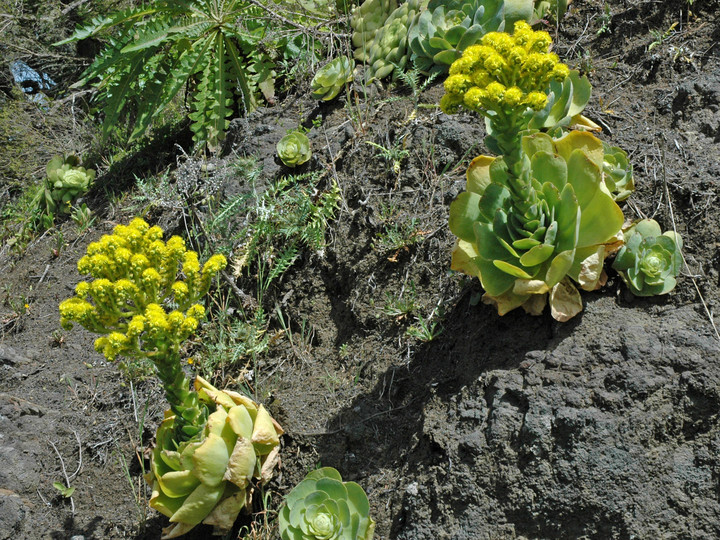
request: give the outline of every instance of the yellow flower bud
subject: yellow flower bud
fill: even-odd
[[[465,93],[470,86],[472,86],[472,82],[468,76],[463,74],[458,74],[456,75],[452,75],[447,78],[444,84],[445,91],[450,94],[461,94]]]
[[[182,257],[186,250],[184,241],[181,237],[177,236],[173,236],[168,240],[167,244],[167,248],[168,256],[178,259]]]
[[[158,337],[159,334],[163,334],[167,332],[169,328],[169,324],[167,319],[167,315],[161,306],[157,304],[149,304],[146,308],[145,314],[146,322],[146,329],[150,332],[153,337]]]
[[[144,270],[141,277],[143,285],[148,288],[153,289],[157,289],[161,287],[162,283],[162,278],[159,272],[154,268],[148,268]]]
[[[440,106],[441,110],[447,114],[455,114],[459,111],[459,107],[463,102],[463,98],[461,95],[453,94],[446,94],[442,96],[440,102]]]
[[[142,274],[146,268],[150,267],[150,262],[146,256],[142,254],[137,253],[131,256],[130,262],[130,266],[133,272],[137,274]]]
[[[485,106],[487,96],[487,92],[477,87],[473,87],[465,94],[463,103],[468,109],[478,111],[486,107]]]
[[[205,314],[205,310],[203,306],[199,304],[194,304],[187,310],[186,315],[189,317],[198,318],[203,318]]]
[[[547,32],[543,31],[533,32],[526,45],[528,51],[531,52],[543,53],[547,53],[550,45],[552,41],[550,36]]]
[[[517,45],[522,46],[527,46],[531,39],[533,34],[532,30],[528,23],[524,21],[519,21],[515,23],[513,37]]]
[[[149,227],[148,223],[142,219],[138,217],[136,217],[129,223],[129,227],[143,234],[148,231]]]
[[[175,302],[179,304],[183,304],[187,299],[189,295],[189,289],[186,283],[181,281],[176,281],[171,287],[172,292],[174,293],[175,298]]]
[[[75,292],[77,296],[84,299],[86,298],[90,291],[90,284],[88,283],[83,281],[83,282],[78,283],[75,288]]]
[[[474,59],[465,53],[464,55],[453,63],[450,68],[449,73],[450,75],[463,74],[467,75],[470,74],[474,66],[476,59]]]
[[[187,317],[183,322],[181,327],[181,331],[186,335],[190,334],[196,330],[198,326],[198,320],[193,317]]]
[[[550,75],[551,78],[559,82],[564,81],[569,75],[570,70],[566,64],[559,63],[554,66],[552,71]]]
[[[188,336],[186,335],[182,335],[182,328],[186,318],[180,311],[174,310],[167,317],[169,327],[168,330],[169,333],[179,338],[184,339]]]
[[[197,274],[200,270],[197,253],[193,251],[187,251],[184,256],[183,265],[183,271],[188,278]]]
[[[493,104],[501,104],[506,88],[504,85],[498,82],[492,82],[485,88],[487,102]]]
[[[496,33],[492,40],[493,44],[492,46],[502,55],[507,55],[514,46],[515,42],[509,34],[503,32],[501,33]]]
[[[162,229],[158,226],[153,226],[146,231],[144,235],[145,241],[148,244],[156,240],[162,239],[163,235]]]
[[[527,57],[527,53],[524,48],[520,46],[512,47],[507,56],[508,64],[513,67],[517,67],[521,65]]]
[[[202,273],[203,276],[214,276],[222,270],[227,266],[227,261],[225,257],[221,254],[217,254],[210,257],[203,266]]]
[[[547,102],[547,95],[541,92],[530,92],[524,100],[526,105],[536,111],[540,111],[546,106]]]
[[[523,101],[524,95],[521,89],[516,86],[513,86],[505,91],[503,98],[503,103],[508,107],[514,108],[520,105]]]
[[[125,267],[130,261],[132,256],[132,252],[126,248],[118,248],[114,253],[114,257],[113,257],[115,264],[121,267]]]
[[[128,322],[127,335],[130,337],[138,337],[144,331],[145,327],[145,317],[141,315],[135,315],[129,323]]]
[[[77,266],[79,273],[83,275],[90,274],[92,269],[91,256],[85,255],[78,260]],[[90,251],[88,247],[88,252]]]
[[[496,77],[503,73],[504,71],[508,71],[509,66],[502,56],[496,53],[492,55],[485,59],[484,66],[488,73]]]
[[[90,286],[90,292],[95,299],[99,301],[102,300],[110,300],[114,287],[113,283],[103,277],[92,282]]]
[[[104,337],[97,338],[94,343],[94,347],[97,352],[99,353],[103,353],[103,351],[107,345],[108,344],[108,340],[107,338],[103,336]]]

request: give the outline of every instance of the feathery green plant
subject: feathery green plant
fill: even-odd
[[[114,31],[105,49],[86,70],[76,86],[93,82],[100,91],[98,98],[105,116],[102,130],[106,134],[118,121],[121,114],[132,112],[132,140],[145,133],[154,118],[160,115],[186,84],[191,97],[191,117],[195,143],[214,148],[223,138],[237,98],[241,112],[249,112],[256,107],[255,90],[273,76],[267,68],[267,59],[256,46],[264,25],[252,18],[259,16],[258,8],[244,0],[154,0],[108,16],[94,19],[88,25],[78,27],[72,36],[55,44],[61,45]]]

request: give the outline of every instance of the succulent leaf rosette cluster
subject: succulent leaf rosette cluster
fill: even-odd
[[[620,148],[603,143],[604,155],[603,169],[605,184],[615,200],[619,202],[626,200],[635,190],[633,174],[633,168],[628,159],[626,152]]]
[[[619,251],[612,266],[620,275],[632,293],[637,296],[663,295],[671,291],[675,286],[682,262],[682,239],[678,234],[672,231],[662,232],[658,223],[651,219],[645,219],[632,224],[625,232],[625,243]]]
[[[375,37],[379,29],[383,27],[390,14],[399,6],[397,0],[365,0],[362,4],[353,8],[350,24],[353,30],[352,38],[351,38],[354,49],[354,58],[361,62],[366,62],[370,61],[369,52]]]
[[[375,524],[369,514],[369,502],[363,489],[356,482],[343,482],[340,474],[334,468],[326,467],[311,472],[289,493],[279,514],[279,522],[280,536],[282,540],[372,540],[374,534]]]
[[[311,94],[313,98],[325,101],[329,101],[336,97],[345,86],[345,84],[353,80],[353,75],[354,65],[350,58],[342,56],[334,59],[329,62],[316,73],[311,82]]]
[[[38,203],[45,208],[46,212],[51,215],[59,213],[69,213],[73,201],[80,196],[87,192],[95,178],[96,174],[94,170],[79,166],[80,160],[77,156],[71,155],[64,157],[59,155],[52,158],[46,167],[47,178],[43,187],[38,195]]]
[[[456,112],[460,106],[484,115],[492,128],[486,143],[502,157],[479,156],[473,162],[467,172],[467,191],[460,194],[450,207],[450,229],[459,238],[453,254],[452,268],[479,278],[486,292],[484,300],[495,305],[501,315],[520,306],[531,314],[539,314],[549,302],[553,318],[567,320],[583,309],[577,287],[591,291],[604,283],[603,260],[617,248],[624,217],[604,183],[603,168],[605,156],[602,142],[589,132],[572,131],[558,138],[527,128],[535,114],[547,108],[551,82],[563,84],[571,73],[549,49],[551,41],[547,32],[533,32],[525,22],[516,22],[514,35],[490,33],[477,45],[469,47],[451,67],[440,106],[447,112]]]
[[[428,6],[428,0],[407,0],[396,8],[389,16],[382,27],[378,29],[371,44],[367,47],[368,67],[366,75],[366,80],[382,79],[394,73],[396,69],[403,70],[408,63],[411,53],[409,48],[408,35],[410,29],[414,26],[419,15]]]
[[[310,143],[306,135],[298,131],[294,131],[283,137],[277,144],[276,149],[279,157],[283,164],[291,168],[293,168],[306,162],[310,159],[311,155]]]
[[[191,439],[178,443],[174,436],[177,416],[168,410],[157,432],[157,440],[152,452],[150,469],[144,478],[152,488],[150,506],[170,518],[171,525],[163,530],[163,539],[181,536],[200,523],[214,526],[217,532],[229,531],[241,510],[250,508],[255,483],[265,484],[269,481],[278,462],[279,437],[284,432],[263,406],[240,394],[229,390],[219,391],[198,375],[195,381],[195,389],[202,403],[214,411],[209,416],[203,430]]]
[[[172,525],[164,531],[163,538],[173,538],[183,534],[202,521],[223,531],[230,529],[238,513],[250,504],[253,482],[267,482],[272,475],[282,430],[262,406],[235,392],[218,390],[201,378],[196,379],[193,390],[181,366],[180,356],[183,343],[196,329],[205,311],[200,302],[208,291],[214,278],[228,263],[223,255],[213,255],[201,266],[196,252],[186,249],[183,239],[175,235],[164,243],[162,229],[137,218],[128,225],[117,225],[113,232],[88,246],[86,255],[78,261],[78,271],[93,278],[76,285],[75,296],[62,302],[59,307],[62,327],[70,329],[74,322],[101,336],[95,342],[95,348],[111,362],[119,356],[147,359],[154,364],[170,406],[157,432],[157,442],[152,454],[150,471],[145,478],[153,489],[150,505],[169,517]]]
[[[408,37],[414,63],[422,72],[429,73],[446,71],[453,62],[458,59],[466,48],[476,43],[488,32],[498,30],[504,25],[502,0],[430,0],[426,10],[421,13],[416,23],[410,30]]]

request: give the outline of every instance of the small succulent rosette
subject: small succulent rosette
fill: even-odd
[[[49,212],[55,212],[68,213],[70,206],[75,199],[87,192],[95,178],[96,171],[79,166],[80,160],[77,156],[71,155],[64,157],[59,155],[52,158],[46,167],[47,176],[45,190],[44,204]]]
[[[311,94],[313,98],[324,101],[329,101],[336,97],[344,87],[346,83],[351,82],[353,78],[354,62],[347,57],[339,57],[332,60],[323,67],[318,70],[311,82]]]
[[[286,135],[278,142],[276,147],[278,156],[284,165],[293,168],[306,162],[310,159],[312,153],[310,147],[310,143],[306,135],[298,131],[294,131]]]
[[[195,382],[195,389],[201,399],[213,411],[209,416],[205,428],[193,438],[178,444],[175,439],[175,415],[168,411],[158,429],[156,445],[152,451],[150,470],[144,477],[153,490],[149,505],[170,518],[171,525],[163,530],[162,539],[175,538],[184,534],[200,523],[211,525],[220,533],[230,530],[240,511],[250,507],[255,486],[269,481],[279,460],[279,437],[284,432],[263,406],[240,394],[229,390],[219,391],[198,375]]]
[[[343,482],[340,474],[334,468],[326,467],[311,472],[289,493],[279,515],[280,537],[285,540],[372,540],[374,533],[375,523],[369,515],[369,501],[363,489],[356,482]]]
[[[620,275],[632,293],[637,296],[649,296],[666,294],[674,288],[682,263],[682,237],[673,231],[662,232],[658,223],[651,219],[644,219],[633,224],[624,232],[625,238],[625,243],[618,253],[612,266]]]

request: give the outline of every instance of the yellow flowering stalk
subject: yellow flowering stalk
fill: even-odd
[[[151,227],[141,219],[134,219],[128,226],[118,225],[113,232],[88,246],[87,254],[78,261],[78,270],[93,279],[77,284],[76,296],[60,303],[61,324],[68,329],[75,322],[100,335],[94,347],[110,361],[120,356],[151,359],[163,384],[170,407],[158,429],[149,472],[145,477],[153,492],[149,505],[170,518],[171,525],[163,530],[162,539],[179,537],[200,523],[212,525],[220,532],[229,531],[240,511],[250,506],[254,486],[268,481],[278,460],[280,427],[262,406],[235,392],[218,390],[200,377],[196,378],[193,390],[181,367],[180,350],[182,344],[197,328],[205,310],[199,302],[207,292],[213,279],[227,264],[225,257],[215,254],[202,266],[196,253],[186,249],[183,240],[176,235],[163,243],[163,231],[157,226]]]
[[[149,359],[154,363],[173,412],[180,419],[176,423],[177,435],[180,439],[193,437],[202,427],[208,414],[195,393],[189,390],[190,384],[180,366],[180,346],[196,330],[205,310],[199,302],[209,289],[212,280],[227,264],[224,255],[213,255],[201,268],[196,252],[187,250],[182,238],[174,236],[164,243],[162,228],[150,227],[144,220],[136,218],[128,225],[118,225],[113,232],[88,246],[86,255],[78,261],[79,273],[92,276],[93,280],[80,282],[76,287],[75,296],[62,302],[59,306],[62,326],[68,330],[75,323],[101,335],[95,342],[95,349],[112,362],[118,356]],[[177,278],[180,271],[185,278]]]
[[[487,118],[492,136],[491,146],[497,146],[498,153],[504,155],[509,168],[519,177],[521,164],[521,137],[532,117],[533,113],[544,109],[548,102],[548,92],[551,81],[562,82],[569,74],[568,66],[560,62],[556,54],[548,52],[552,42],[548,33],[543,31],[533,31],[525,21],[517,21],[512,35],[502,32],[491,32],[485,35],[478,44],[468,47],[460,58],[451,65],[450,74],[444,85],[446,92],[440,103],[442,110],[448,114],[457,112],[460,107],[477,112]]]

